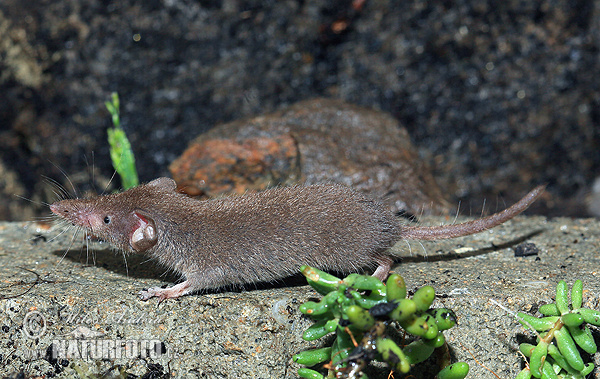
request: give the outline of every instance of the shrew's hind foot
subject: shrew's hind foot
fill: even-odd
[[[391,257],[387,256],[383,256],[376,259],[379,264],[379,265],[375,271],[372,275],[372,276],[377,278],[383,282],[387,279],[390,270],[393,263],[393,259]]]

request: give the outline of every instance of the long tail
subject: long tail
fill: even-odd
[[[484,218],[479,219],[459,224],[425,227],[421,226],[405,227],[402,233],[402,239],[425,240],[430,240],[445,239],[474,234],[481,232],[499,225],[515,217],[526,209],[543,193],[545,186],[541,185],[534,189],[512,206],[502,211]]]

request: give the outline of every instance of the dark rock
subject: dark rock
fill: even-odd
[[[517,245],[514,249],[514,253],[515,257],[536,256],[540,253],[539,248],[533,243],[524,243]]]
[[[388,114],[351,105],[337,100],[317,99],[302,102],[272,114],[221,125],[199,136],[170,167],[173,177],[184,190],[192,195],[205,194],[213,196],[224,191],[241,193],[249,189],[263,189],[269,186],[302,182],[311,183],[333,182],[344,184],[372,194],[387,201],[396,211],[403,210],[419,214],[433,210],[438,213],[447,210],[447,203],[425,164],[420,161],[406,131]]]

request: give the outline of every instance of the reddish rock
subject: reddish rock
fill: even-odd
[[[264,189],[270,186],[303,183],[335,182],[351,186],[384,199],[395,211],[403,210],[418,214],[431,211],[438,213],[448,210],[447,204],[427,165],[418,159],[418,155],[405,129],[389,114],[348,104],[338,100],[316,99],[301,102],[271,114],[232,122],[218,126],[196,138],[182,155],[170,165],[170,171],[183,190],[189,194],[214,196],[221,193],[240,193],[246,190]]]
[[[274,183],[281,184],[289,183],[288,179],[297,180],[299,171],[298,151],[293,138],[289,135],[277,135],[272,137],[258,137],[239,140],[218,138],[214,139],[206,139],[199,143],[193,143],[171,167],[172,174],[178,178],[178,184],[182,191],[194,196],[202,195],[213,196],[223,193],[242,193],[249,189],[263,189]]]

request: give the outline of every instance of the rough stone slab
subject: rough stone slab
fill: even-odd
[[[430,166],[421,160],[406,129],[388,113],[358,106],[334,99],[319,98],[299,102],[273,113],[218,125],[209,131],[198,135],[182,155],[172,162],[169,168],[173,178],[183,192],[193,196],[202,195],[209,198],[234,193],[240,194],[250,190],[260,190],[280,184],[294,184],[337,183],[346,185],[381,199],[395,212],[399,211],[417,214],[447,214],[450,206],[431,173]]]
[[[24,370],[27,374],[69,377],[90,373],[101,373],[116,365],[121,365],[131,374],[142,375],[159,368],[175,377],[294,378],[298,366],[290,360],[291,355],[310,346],[319,346],[319,342],[308,343],[301,340],[301,332],[312,323],[301,316],[296,307],[315,294],[308,286],[283,286],[234,292],[220,292],[185,297],[158,305],[156,301],[142,302],[134,295],[142,288],[169,283],[175,279],[166,275],[161,282],[162,270],[145,261],[143,257],[127,257],[128,271],[124,268],[123,257],[99,243],[91,243],[88,249],[68,231],[55,239],[58,230],[46,230],[34,223],[0,223],[0,362],[0,373],[4,376]],[[522,217],[495,229],[477,235],[447,241],[398,243],[393,249],[406,258],[394,269],[404,276],[410,289],[431,283],[440,296],[435,305],[453,308],[459,317],[459,325],[446,334],[456,360],[466,360],[471,366],[470,378],[492,378],[492,374],[475,362],[473,358],[503,378],[514,377],[522,365],[516,350],[519,342],[532,336],[491,299],[514,311],[530,311],[553,298],[556,283],[563,278],[570,284],[578,278],[584,281],[585,305],[599,310],[600,290],[598,279],[600,272],[600,222],[589,219],[556,219],[548,221],[539,217]],[[161,342],[168,353],[155,359],[128,359],[125,353],[121,359],[98,361],[65,360],[50,361],[44,358],[52,341],[73,340],[79,336],[89,340],[140,340]],[[538,256],[516,257],[512,248],[523,241],[534,242],[540,251]],[[37,312],[45,321],[45,329],[38,338],[26,338],[24,332],[39,332],[40,318],[29,318],[34,323],[23,323],[28,312]],[[428,218],[425,223],[449,223],[452,219]],[[32,357],[38,351],[42,358]]]

